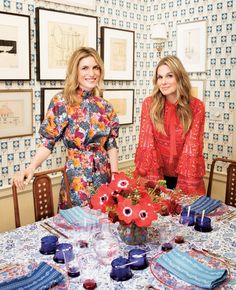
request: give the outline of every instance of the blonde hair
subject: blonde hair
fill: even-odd
[[[155,126],[157,130],[165,134],[164,123],[164,112],[165,96],[161,92],[158,86],[157,81],[158,71],[159,67],[163,65],[167,65],[172,73],[174,74],[177,84],[177,96],[178,100],[177,107],[177,115],[183,128],[184,133],[186,134],[190,127],[192,122],[192,111],[190,105],[191,97],[192,99],[191,92],[191,84],[187,73],[183,65],[179,59],[175,56],[166,56],[160,60],[156,68],[155,73],[153,80],[153,85],[154,85],[152,93],[153,100],[151,109],[150,114],[151,119]]]
[[[78,104],[77,89],[79,88],[78,77],[78,67],[81,60],[88,57],[93,57],[95,61],[98,65],[100,68],[100,77],[97,86],[93,89],[93,93],[96,95],[100,95],[102,94],[102,90],[104,74],[104,65],[102,60],[98,53],[95,49],[88,47],[81,47],[75,51],[74,52],[70,58],[68,63],[67,72],[64,89],[63,91],[63,95],[68,104],[72,106]]]

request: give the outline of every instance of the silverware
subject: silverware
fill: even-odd
[[[227,219],[227,220],[231,220],[235,218],[236,217],[236,213],[232,215],[228,218]]]
[[[46,227],[44,224],[40,224],[40,226],[47,230],[48,232],[58,237],[59,239],[59,235],[54,233],[51,229],[50,231],[50,228]]]
[[[122,265],[118,265],[114,267],[118,269],[125,268],[127,266],[134,264],[138,261],[136,260],[132,262],[130,262]]]
[[[224,261],[228,264],[234,267],[236,267],[236,261],[230,259],[226,257],[221,255],[205,249],[204,248],[201,250],[211,256],[216,257]]]
[[[224,219],[228,220],[232,215],[236,215],[236,211],[234,210],[232,211],[230,211],[230,212],[223,215],[216,219],[216,221],[217,221],[226,220]]]
[[[147,250],[149,251],[144,251],[146,252],[139,254],[135,254],[131,256],[134,258],[139,258],[144,256],[149,252],[152,250]]]
[[[45,226],[46,225],[56,232],[60,235],[67,239],[70,238],[65,234],[63,233],[59,230],[51,225],[47,222],[44,222]]]

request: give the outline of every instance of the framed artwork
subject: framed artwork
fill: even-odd
[[[48,107],[52,98],[59,92],[63,90],[63,88],[41,88],[41,123],[45,117],[46,113],[48,109]]]
[[[2,12],[0,12],[0,80],[30,80],[31,78],[30,46],[30,16],[25,15]]]
[[[207,38],[207,22],[204,20],[200,21],[184,23],[177,24],[177,55],[180,59],[184,65],[186,70],[189,72],[205,72],[206,68],[206,60]]]
[[[192,96],[193,96],[201,100],[202,101],[204,101],[204,89],[205,89],[204,85],[204,81],[202,80],[191,80],[192,90],[191,89]]]
[[[108,89],[103,92],[103,98],[110,102],[113,106],[113,107],[117,114],[120,122],[120,125],[124,125],[133,124],[134,108],[134,90],[132,89],[126,89],[128,90],[122,89],[117,90],[115,89]]]
[[[36,27],[37,37],[36,41],[37,47],[37,80],[65,80],[67,61],[75,50],[82,46],[88,46],[97,49],[97,17],[84,15],[81,14],[69,13],[62,11],[51,10],[42,8],[36,8]]]
[[[33,123],[32,100],[33,94],[32,90],[0,90],[0,138],[6,138],[24,136],[29,135],[33,135]]]
[[[134,31],[125,30],[106,27],[101,27],[101,56],[104,62],[105,73],[104,80],[134,80]]]
[[[56,3],[65,5],[69,5],[83,8],[94,10],[96,10],[96,0],[45,0],[47,1]]]

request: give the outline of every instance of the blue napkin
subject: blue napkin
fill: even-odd
[[[90,225],[94,225],[99,223],[98,217],[87,212],[82,208],[78,206],[69,209],[63,210],[61,209],[59,213],[60,213],[67,222],[72,225],[76,225],[82,227]]]
[[[223,269],[217,270],[210,268],[199,262],[186,253],[178,250],[175,248],[167,253],[161,256],[155,261],[159,264],[172,274],[184,281],[190,284],[195,285],[202,288],[208,289],[212,289],[222,283],[227,277],[227,269]]]
[[[201,214],[204,209],[206,214],[207,214],[211,212],[222,205],[222,202],[219,200],[212,199],[209,197],[205,196],[201,196],[200,198],[193,202],[190,206],[192,211],[195,211],[196,214]]]
[[[27,290],[27,289],[31,290],[35,289],[40,290],[45,290],[50,288],[60,283],[64,280],[64,276],[59,272],[55,269],[46,263],[45,262],[41,262],[38,267],[28,274],[24,276],[18,277],[14,279],[1,283],[0,284],[0,289],[7,290]]]

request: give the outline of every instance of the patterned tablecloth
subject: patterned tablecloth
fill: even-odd
[[[89,278],[95,278],[97,285],[97,289],[105,290],[110,289],[125,289],[129,290],[148,289],[156,289],[160,290],[165,289],[190,289],[194,290],[199,288],[190,286],[169,274],[157,265],[154,257],[162,254],[161,247],[159,243],[159,231],[160,225],[164,223],[171,226],[165,228],[170,231],[166,236],[167,241],[177,235],[183,235],[187,241],[183,244],[177,244],[173,242],[173,246],[181,250],[190,252],[192,247],[199,249],[204,248],[221,255],[236,262],[236,218],[226,221],[219,221],[217,212],[221,214],[222,208],[218,208],[211,216],[213,231],[206,233],[197,232],[193,227],[188,227],[184,226],[179,223],[179,217],[174,217],[168,216],[159,218],[149,230],[149,243],[137,247],[148,250],[147,256],[152,266],[142,270],[133,270],[133,276],[130,280],[122,282],[116,282],[110,278],[111,264],[102,264],[99,256],[98,249],[111,244],[117,246],[117,251],[113,253],[111,260],[120,255],[124,257],[128,257],[128,251],[135,247],[124,244],[119,237],[116,224],[111,226],[111,235],[107,240],[105,244],[100,241],[99,234],[95,234],[97,229],[90,229],[90,234],[88,238],[88,248],[80,248],[78,241],[82,238],[82,231],[68,226],[64,223],[59,215],[47,220],[51,225],[55,226],[69,236],[69,240],[62,237],[59,238],[59,242],[69,242],[73,244],[75,251],[78,256],[88,256],[86,267],[88,271]],[[49,234],[44,228],[40,226],[42,222],[38,222],[17,229],[10,232],[0,233],[0,282],[22,274],[26,273],[36,267],[40,261],[44,261],[62,272],[65,276],[65,282],[54,289],[84,289],[82,285],[83,276],[76,278],[68,278],[64,264],[58,264],[54,262],[52,255],[43,255],[39,252],[40,244],[40,239],[44,236]],[[219,289],[236,289],[236,265],[228,268],[230,271],[230,277]],[[206,263],[214,265],[213,258],[207,257]],[[80,270],[82,275],[83,269]],[[151,284],[153,288],[149,287]]]

